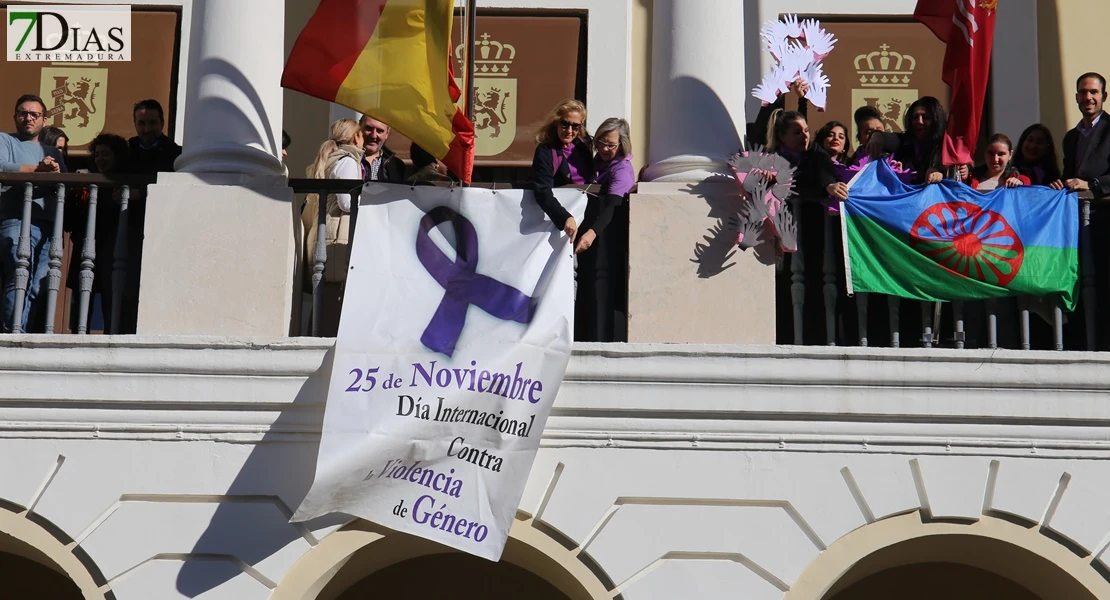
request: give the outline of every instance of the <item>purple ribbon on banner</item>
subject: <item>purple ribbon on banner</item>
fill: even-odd
[[[511,286],[477,272],[478,256],[478,235],[471,222],[454,210],[441,206],[431,210],[421,220],[416,239],[417,257],[426,270],[445,291],[444,296],[422,335],[421,342],[431,350],[452,356],[465,324],[468,308],[473,304],[498,319],[526,324],[530,322],[535,310],[533,298]],[[449,221],[454,228],[456,257],[452,261],[430,238],[430,232],[439,225]]]

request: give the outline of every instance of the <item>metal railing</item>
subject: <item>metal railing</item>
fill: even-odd
[[[859,346],[873,346],[875,341],[869,334],[869,310],[878,301],[886,304],[888,338],[883,345],[895,348],[904,347],[902,317],[904,308],[920,305],[920,345],[927,349],[946,344],[958,349],[964,349],[968,340],[968,325],[975,324],[985,335],[983,347],[994,349],[1000,347],[1000,333],[1017,333],[1008,337],[1017,342],[1009,346],[1024,350],[1033,349],[1031,318],[1035,312],[1030,299],[997,299],[981,301],[982,323],[966,314],[973,303],[955,301],[948,303],[908,301],[897,297],[856,292],[853,303],[844,302],[846,291],[841,283],[843,273],[840,217],[826,211],[821,222],[823,242],[820,276],[806,272],[805,252],[816,249],[805,239],[817,234],[813,222],[798,218],[798,251],[789,256],[789,318],[779,317],[779,338],[795,345],[837,345],[848,338],[842,324],[855,320],[855,340]],[[1051,341],[1046,349],[1095,351],[1098,347],[1096,304],[1096,277],[1091,220],[1093,198],[1089,192],[1079,193],[1079,269],[1081,294],[1077,306],[1082,312],[1083,332],[1081,347],[1065,348],[1065,315],[1057,298],[1037,299],[1051,311]],[[807,286],[819,282],[824,302],[821,307],[806,306]],[[820,332],[812,331],[814,322],[823,321],[823,342],[813,340]],[[805,199],[794,198],[790,202],[795,215],[799,214]],[[942,322],[949,323],[951,338],[938,333]],[[1015,302],[1016,310],[1004,310],[1006,301]],[[782,331],[783,322],[789,323],[789,331]],[[1014,317],[1014,322],[1006,323],[1005,317]]]
[[[23,188],[19,214],[19,234],[16,243],[14,277],[14,298],[12,322],[4,324],[14,333],[23,333],[28,295],[37,293],[33,299],[45,312],[45,333],[56,333],[63,277],[63,267],[67,260],[80,259],[78,274],[76,333],[89,334],[89,319],[98,260],[112,259],[111,286],[117,293],[112,294],[110,307],[104,308],[109,333],[117,333],[120,326],[127,276],[128,255],[134,251],[128,244],[133,191],[154,182],[154,176],[109,177],[97,174],[0,173],[0,185],[5,191],[5,212],[12,213],[18,189]],[[103,189],[119,190],[118,200],[119,212],[112,257],[97,257],[97,220],[115,211],[98,211],[98,205],[104,204]],[[76,190],[88,191],[82,246],[67,257],[64,242],[67,204]],[[41,251],[36,257],[32,248],[32,227],[39,228],[41,238],[48,238],[48,268],[43,281],[34,281],[41,268],[40,263]],[[36,200],[42,198],[41,209],[36,216]],[[45,300],[40,298],[45,283]]]

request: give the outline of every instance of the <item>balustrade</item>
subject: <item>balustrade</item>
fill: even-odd
[[[1091,222],[1093,198],[1088,193],[1080,194],[1079,305],[1076,313],[1065,313],[1054,299],[1011,299],[948,303],[918,302],[859,292],[849,302],[845,296],[839,217],[827,214],[819,225],[799,219],[798,251],[791,256],[778,302],[785,318],[780,318],[780,341],[796,344],[857,344],[861,346],[987,348],[1098,350],[1097,278]],[[35,198],[45,198],[45,207],[52,220],[42,219],[41,234],[49,239],[48,268],[32,307],[46,314],[31,331],[87,333],[97,329],[89,325],[103,321],[105,333],[120,333],[129,299],[124,291],[138,274],[128,267],[141,249],[132,247],[136,224],[129,218],[137,199],[142,203],[144,186],[154,181],[152,177],[111,178],[89,174],[0,174],[0,187],[22,189],[22,214],[14,274],[14,331],[20,332],[26,298],[31,291],[35,253],[31,232]],[[292,179],[288,181],[299,198],[308,193],[318,194],[315,243],[299,260],[306,270],[312,301],[304,307],[308,317],[298,331],[302,335],[319,336],[326,309],[322,293],[328,256],[326,235],[327,195],[342,192],[358,194],[361,180]],[[71,213],[80,195],[84,235],[78,246],[66,233],[77,226]],[[823,252],[819,260],[809,259],[810,268],[820,267],[820,273],[807,273],[802,249]],[[97,293],[108,286],[115,292],[101,295],[100,320],[95,318]],[[97,231],[113,230],[115,240],[97,240]],[[824,244],[803,244],[808,236],[821,236]],[[352,240],[357,217],[357,201],[350,220]],[[114,227],[97,228],[105,218],[117,220]],[[807,286],[819,286],[820,291],[807,294]],[[885,317],[870,312],[885,309]],[[66,268],[76,260],[77,268]]]
[[[12,323],[6,325],[15,333],[22,333],[28,294],[32,294],[30,310],[41,318],[27,325],[31,332],[58,333],[71,330],[80,334],[89,333],[98,261],[110,261],[111,282],[104,282],[101,290],[112,289],[110,305],[100,307],[107,333],[119,333],[125,300],[123,291],[129,283],[128,260],[131,255],[129,226],[132,191],[154,182],[151,176],[109,177],[97,174],[34,174],[4,173],[0,176],[0,185],[9,196],[22,192],[20,225],[14,273],[14,306]],[[33,282],[37,248],[33,248],[32,226],[37,226],[48,244],[48,269],[36,292]],[[104,229],[115,230],[114,256],[97,256],[97,225],[105,218],[116,219]],[[79,260],[76,284],[71,296],[65,292],[64,280],[68,263]],[[82,246],[77,249],[67,237],[67,223],[74,229],[84,226]],[[35,198],[43,198],[42,216],[36,219]],[[71,212],[79,208],[84,214],[84,224],[78,223]],[[105,201],[119,209],[105,210]],[[113,190],[106,199],[101,190]],[[76,318],[64,317],[76,309]],[[70,301],[59,301],[68,296]]]

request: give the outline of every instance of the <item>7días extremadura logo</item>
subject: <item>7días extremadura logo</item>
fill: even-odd
[[[7,22],[7,60],[23,62],[44,62],[48,61],[85,62],[130,61],[131,23],[130,6],[98,5],[44,6],[26,5],[16,6],[10,5]]]

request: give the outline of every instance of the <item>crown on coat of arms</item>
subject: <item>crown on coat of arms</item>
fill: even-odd
[[[860,78],[861,86],[867,88],[885,88],[896,87],[905,88],[909,86],[911,77],[916,67],[916,60],[913,56],[890,50],[890,46],[884,43],[879,49],[870,53],[858,55],[855,59],[855,66]]]
[[[491,40],[489,33],[483,33],[475,44],[475,71],[476,75],[487,77],[507,77],[516,52],[514,46]],[[461,68],[465,66],[464,60],[465,44],[459,44],[455,50],[455,56]]]

